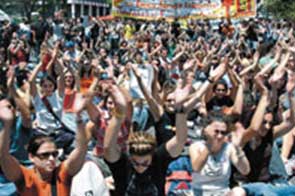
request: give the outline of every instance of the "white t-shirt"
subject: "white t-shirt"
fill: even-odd
[[[48,110],[42,100],[39,94],[37,92],[37,94],[33,99],[33,104],[36,111],[36,118],[38,122],[38,127],[45,130],[48,130],[49,132],[53,130],[61,127],[61,125]],[[61,119],[62,119],[62,117],[63,97],[59,96],[57,91],[51,94],[53,95],[46,97],[49,102],[55,114]]]
[[[199,190],[203,192],[203,193],[207,191],[209,192],[214,191],[224,190],[228,189],[229,185],[229,181],[231,173],[230,149],[231,144],[227,143],[225,143],[219,153],[215,155],[209,155],[207,161],[200,172],[193,172],[192,177],[193,177],[192,184],[194,191]],[[197,143],[197,147],[201,149],[206,147],[204,141],[198,141]]]
[[[73,196],[103,196],[109,196],[110,194],[103,176],[102,173],[99,168],[94,162],[90,161],[86,161],[80,171],[73,177],[72,182],[71,191],[70,195]]]

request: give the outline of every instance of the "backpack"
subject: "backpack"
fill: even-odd
[[[172,196],[177,195],[177,193],[189,191],[191,190],[192,174],[191,176],[192,170],[190,160],[188,156],[181,156],[169,164],[167,171],[165,187],[165,195]]]

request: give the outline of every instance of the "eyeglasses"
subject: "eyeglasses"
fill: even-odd
[[[52,152],[47,152],[36,154],[37,157],[41,159],[47,159],[51,156],[54,156],[52,157],[57,158],[59,153],[57,152],[59,151],[54,151]]]
[[[149,167],[151,163],[147,160],[141,163],[138,162],[132,159],[130,159],[131,164],[135,167],[141,167],[139,166],[144,167]]]
[[[174,99],[167,99],[166,102],[170,103],[174,102]]]
[[[263,124],[269,124],[271,127],[273,124],[273,122],[271,121],[263,120]]]
[[[227,90],[225,89],[216,89],[217,92],[225,92]]]
[[[230,133],[228,131],[224,131],[216,129],[215,132],[216,135],[221,134],[222,136],[226,136]]]

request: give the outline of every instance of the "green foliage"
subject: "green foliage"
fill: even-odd
[[[295,18],[295,1],[293,0],[265,0],[264,3],[263,8],[264,6],[265,11],[269,13],[276,18],[285,19],[289,19],[294,20]]]

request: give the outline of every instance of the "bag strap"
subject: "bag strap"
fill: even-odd
[[[57,191],[56,176],[56,170],[54,170],[54,174],[52,178],[51,185],[51,196],[57,196]]]
[[[51,106],[51,105],[46,97],[44,97],[41,99],[43,103],[47,109],[52,115],[55,119],[56,120],[60,123],[63,128],[65,128],[65,130],[63,131],[69,132],[73,134],[75,134],[74,132],[67,128],[67,127],[56,114],[53,110]]]

